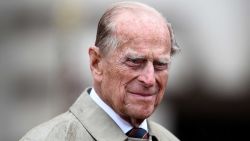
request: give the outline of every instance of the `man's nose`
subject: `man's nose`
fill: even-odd
[[[154,68],[153,63],[150,62],[146,64],[146,65],[143,69],[139,75],[138,80],[143,83],[146,87],[150,87],[154,85],[156,81],[155,78],[155,72]]]

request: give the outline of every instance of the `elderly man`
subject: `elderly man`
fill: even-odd
[[[178,139],[167,130],[158,124],[147,119],[153,112],[160,103],[163,97],[167,82],[171,57],[178,49],[175,45],[175,43],[171,27],[159,12],[149,6],[135,2],[121,2],[113,5],[105,13],[99,21],[95,45],[89,48],[90,66],[93,78],[93,88],[87,88],[69,110],[69,111],[33,129],[24,136],[20,141],[115,141],[133,140],[168,141],[177,141]]]

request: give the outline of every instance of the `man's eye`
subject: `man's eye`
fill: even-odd
[[[144,59],[137,59],[127,58],[126,63],[128,65],[133,67],[137,67],[142,65],[145,61]]]
[[[168,69],[169,65],[169,63],[158,62],[154,62],[154,68],[157,70],[163,70]]]

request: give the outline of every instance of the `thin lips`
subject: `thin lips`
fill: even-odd
[[[150,93],[136,92],[128,92],[136,95],[145,96],[151,96],[155,94],[156,93]]]

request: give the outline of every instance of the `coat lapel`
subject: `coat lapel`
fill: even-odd
[[[156,139],[157,133],[157,131],[156,133],[154,128],[156,127],[153,126],[151,121],[149,120],[147,120],[148,127],[149,131],[149,135],[150,135],[152,140],[154,141],[158,141],[157,137]]]
[[[88,93],[89,89],[88,90],[86,89],[72,106],[71,106],[70,110],[79,120],[83,126],[96,140],[101,141],[116,141],[118,140],[123,141],[127,139],[127,137],[122,131],[118,125],[94,102],[90,97]]]

